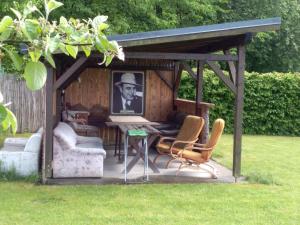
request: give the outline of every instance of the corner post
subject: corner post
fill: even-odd
[[[54,72],[52,67],[48,66],[47,67],[47,71],[46,90],[46,94],[45,115],[45,121],[44,128],[45,126],[44,137],[44,143],[43,166],[42,170],[43,182],[45,183],[47,179],[52,177],[52,170],[53,148],[53,80]]]
[[[204,68],[205,62],[203,61],[198,61],[197,64],[197,75],[196,92],[196,104],[195,115],[199,115],[200,114],[200,110],[199,109],[200,103],[203,99],[203,78]]]
[[[237,90],[235,98],[235,103],[234,124],[234,128],[233,159],[233,175],[236,179],[237,178],[241,175],[241,158],[242,138],[242,134],[243,108],[243,104],[244,86],[244,82],[245,60],[245,46],[243,45],[239,45],[237,51],[238,49],[238,62],[236,78],[236,82],[235,82]]]

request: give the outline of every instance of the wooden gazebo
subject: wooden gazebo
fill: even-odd
[[[98,64],[102,57],[100,54],[92,54],[88,59],[80,53],[76,60],[58,53],[55,58],[57,66],[56,71],[49,67],[46,88],[45,133],[43,155],[43,180],[52,179],[53,138],[53,129],[57,122],[61,120],[62,103],[61,99],[62,93],[65,93],[65,98],[74,104],[81,103],[85,99],[104,108],[109,107],[109,94],[110,90],[109,83],[111,70],[145,70],[146,81],[145,117],[152,121],[162,121],[166,120],[167,113],[174,108],[193,114],[203,116],[207,123],[201,137],[202,141],[206,140],[208,132],[209,109],[214,104],[202,102],[203,78],[204,65],[207,65],[235,95],[233,162],[233,174],[237,179],[241,174],[241,154],[242,124],[245,58],[245,47],[251,40],[256,33],[275,30],[279,29],[281,22],[280,18],[265,19],[245,21],[203,26],[163,30],[122,35],[109,36],[109,40],[115,40],[123,47],[125,55],[125,62],[114,59],[109,68]],[[196,101],[189,101],[178,99],[177,94],[183,69],[196,80]],[[226,62],[229,73],[228,77],[220,68],[217,62]],[[193,72],[187,61],[193,61],[197,67],[197,73]],[[80,76],[81,83],[76,82]],[[83,87],[83,83],[90,85]]]

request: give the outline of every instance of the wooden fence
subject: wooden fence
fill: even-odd
[[[18,123],[18,132],[33,132],[43,125],[45,104],[45,89],[33,92],[29,90],[26,86],[25,81],[21,80],[17,80],[14,76],[5,75],[0,77],[0,90],[3,95],[4,99],[4,103],[11,102],[11,104],[9,107],[16,116]]]

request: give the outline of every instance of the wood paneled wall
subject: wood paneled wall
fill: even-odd
[[[111,71],[107,69],[102,69],[88,68],[80,75],[79,80],[74,81],[66,90],[65,94],[66,102],[70,103],[71,105],[80,104],[88,108],[90,108],[95,105],[98,104],[109,112],[110,100],[110,77]],[[172,109],[173,105],[173,95],[172,91],[160,78],[154,71],[148,70],[150,71],[146,71],[146,81],[145,104],[145,116],[148,120],[153,121],[165,121],[168,114]],[[171,71],[162,71],[162,75],[171,82],[173,78]]]
[[[72,105],[80,104],[89,109],[95,105],[99,105],[107,112],[109,112],[110,100],[110,82],[111,70],[107,69],[88,68],[80,75],[79,80],[74,81],[65,91],[65,96],[66,102],[68,102]],[[146,76],[145,101],[145,118],[151,121],[164,121],[167,119],[167,115],[173,110],[173,92],[160,78],[155,72],[156,71],[148,70],[144,72]],[[114,132],[110,127],[110,129],[103,127],[100,132],[100,136],[104,139],[105,143],[110,144],[114,143]],[[167,80],[171,82],[173,81],[173,71],[161,71],[161,75]]]

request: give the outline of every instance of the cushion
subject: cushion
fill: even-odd
[[[186,151],[181,151],[177,154],[180,155],[182,154],[182,158],[183,158],[195,161],[195,162],[202,163],[206,161],[202,158],[202,157],[201,153],[188,150],[184,150]]]
[[[74,148],[76,144],[76,140],[77,136],[75,132],[73,130],[68,124],[61,122],[59,122],[59,123],[55,129],[54,130],[54,135],[57,139],[59,143],[63,149],[69,149]]]
[[[103,148],[103,145],[101,143],[93,142],[88,142],[86,143],[81,143],[76,145],[76,147],[85,148]]]

